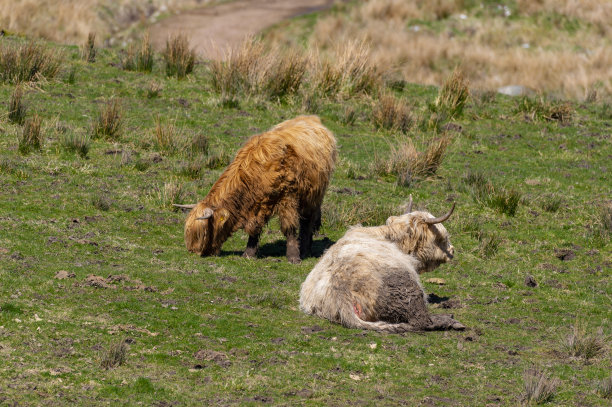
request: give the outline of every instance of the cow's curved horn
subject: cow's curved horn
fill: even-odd
[[[214,211],[210,208],[206,208],[203,213],[201,217],[195,218],[198,220],[203,220],[208,219],[212,217]]]
[[[192,209],[198,204],[173,204],[174,207],[176,207],[184,209]]]
[[[405,213],[411,213],[412,211],[413,201],[412,194],[409,195],[409,200],[408,207]]]
[[[440,223],[445,221],[450,217],[453,212],[455,207],[455,203],[454,202],[451,208],[445,215],[435,218],[429,218],[425,219],[425,223],[428,224],[435,224]]]

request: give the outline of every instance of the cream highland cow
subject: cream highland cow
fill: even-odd
[[[431,315],[427,309],[427,299],[418,275],[431,270],[453,258],[454,249],[449,240],[449,234],[441,223],[450,217],[454,207],[445,215],[437,218],[427,212],[411,211],[412,199],[406,214],[388,218],[386,225],[374,227],[352,227],[341,239],[328,249],[301,286],[300,309],[306,313],[316,315],[348,327],[395,333],[403,332],[454,329],[460,330],[466,328],[450,315]]]

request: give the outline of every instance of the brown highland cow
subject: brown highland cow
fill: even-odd
[[[310,253],[313,231],[320,226],[321,204],[333,170],[336,158],[336,141],[333,135],[321,122],[318,116],[300,116],[281,123],[267,132],[252,136],[237,153],[235,158],[212,187],[207,196],[196,205],[186,205],[182,207],[193,207],[186,220],[184,235],[187,249],[203,256],[219,254],[223,244],[234,231],[243,228],[249,237],[244,257],[256,257],[260,234],[264,226],[273,215],[278,215],[282,232],[287,238],[287,258],[292,263],[297,263]],[[299,243],[297,235],[299,226]]]
[[[418,275],[431,270],[453,258],[454,249],[449,240],[449,234],[441,223],[450,216],[454,207],[445,215],[437,218],[426,212],[411,212],[411,202],[408,212],[401,216],[390,217],[384,226],[370,227],[352,227],[345,235],[326,251],[302,284],[300,296],[300,309],[309,314],[317,315],[350,328],[368,329],[391,333],[448,329],[464,329],[465,327],[450,315],[433,315],[428,312],[427,299]]]

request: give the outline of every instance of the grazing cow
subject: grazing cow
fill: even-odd
[[[326,251],[302,284],[300,298],[300,309],[308,314],[317,315],[350,328],[368,329],[390,333],[448,329],[465,329],[463,325],[448,315],[431,315],[427,309],[427,298],[417,274],[431,270],[453,258],[454,249],[449,240],[449,234],[441,223],[451,215],[455,204],[446,215],[436,218],[427,212],[411,211],[412,203],[411,199],[408,212],[401,216],[390,217],[384,226],[368,227],[355,226],[349,229],[345,235]]]
[[[292,263],[297,263],[310,252],[313,232],[321,225],[321,204],[333,170],[337,154],[335,137],[321,122],[318,116],[300,116],[281,123],[267,132],[252,136],[237,153],[235,158],[212,187],[207,196],[196,205],[182,205],[192,209],[187,218],[184,231],[185,243],[188,249],[203,256],[219,254],[222,245],[232,233],[243,228],[249,237],[244,256],[251,258],[256,256],[260,234],[264,226],[273,215],[279,215],[281,230],[287,239],[287,258]],[[299,226],[299,242],[296,234]]]

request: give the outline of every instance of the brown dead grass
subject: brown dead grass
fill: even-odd
[[[547,92],[583,99],[591,88],[598,88],[601,94],[612,94],[612,55],[609,51],[611,44],[609,33],[612,19],[612,3],[592,0],[578,2],[569,0],[523,0],[518,2],[518,12],[523,18],[509,18],[492,5],[468,10],[461,1],[408,2],[397,0],[371,0],[341,7],[341,12],[332,13],[316,22],[309,40],[309,46],[319,48],[324,52],[360,38],[366,39],[370,45],[370,58],[375,66],[387,68],[410,82],[441,85],[455,67],[459,65],[466,78],[474,88],[486,90],[509,85],[522,85],[537,91]],[[275,32],[270,38],[285,44],[291,43]],[[432,25],[422,23],[418,21],[429,21]]]
[[[384,159],[379,159],[374,163],[375,171],[380,174],[393,174],[397,176],[398,184],[406,186],[410,185],[414,181],[419,180],[435,174],[442,162],[447,149],[453,141],[452,135],[448,133],[444,133],[427,141],[424,147],[424,151],[419,151],[412,140],[408,138],[397,143],[392,148],[389,157]]]

